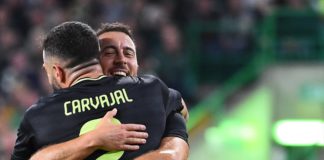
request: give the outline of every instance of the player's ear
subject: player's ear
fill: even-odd
[[[56,78],[57,82],[61,84],[65,84],[66,82],[66,75],[64,69],[60,66],[56,64],[54,66],[53,64],[52,70],[53,68],[54,77]]]

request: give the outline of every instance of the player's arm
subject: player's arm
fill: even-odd
[[[186,104],[181,96],[180,92],[177,91],[171,88],[168,88],[168,101],[166,107],[167,119],[166,124],[166,128],[164,133],[164,137],[162,140],[158,149],[143,155],[136,160],[160,159],[186,160],[188,158],[189,148],[187,143],[188,139],[188,136],[186,128],[186,121],[188,120],[189,116]]]
[[[189,117],[189,114],[187,106],[185,102],[182,97],[180,92],[172,88],[168,88],[168,87],[162,80],[157,77],[151,76],[151,78],[156,78],[154,79],[158,80],[161,85],[161,90],[164,97],[167,97],[166,100],[167,101],[165,107],[166,105],[166,112],[168,116],[172,111],[178,111],[182,114],[186,121],[188,121]]]
[[[77,160],[86,158],[96,150],[99,149],[103,149],[108,151],[115,150],[135,150],[139,149],[139,145],[146,143],[146,139],[148,136],[146,132],[144,132],[146,126],[135,124],[121,124],[117,125],[112,123],[112,119],[116,114],[117,110],[115,109],[109,112],[105,115],[96,129],[81,136],[72,140],[58,144],[51,145],[40,150],[32,156],[31,160],[40,160],[44,159],[51,160]]]
[[[189,151],[189,147],[187,142],[188,136],[186,129],[186,127],[185,120],[181,114],[177,112],[172,112],[168,117],[167,121],[167,125],[164,137],[161,142],[160,147],[156,150],[152,151],[141,156],[136,158],[135,160],[150,160],[154,159],[173,160],[187,160],[188,158]]]
[[[187,106],[185,102],[182,97],[180,92],[174,89],[170,88],[169,87],[167,91],[168,95],[168,99],[166,107],[166,111],[168,115],[169,114],[173,111],[177,111],[181,113],[187,122],[189,118],[189,114]]]
[[[189,112],[186,104],[184,100],[183,99],[182,97],[181,99],[181,104],[183,108],[181,111],[182,116],[183,116],[186,121],[186,123],[189,119]]]
[[[183,139],[176,137],[166,137],[161,141],[161,145],[159,149],[156,150],[145,154],[135,159],[136,160],[151,160],[155,159],[156,160],[160,159],[167,160],[186,160],[188,159],[189,149],[188,145]]]
[[[71,160],[82,159],[90,155],[95,149],[95,142],[89,137],[91,137],[91,133],[87,133],[85,134],[72,140],[62,143],[48,146],[36,152],[30,159],[31,160],[39,160],[43,159],[52,160],[64,160],[62,159]]]
[[[26,114],[25,114],[20,124],[18,129],[17,136],[13,152],[11,156],[11,160],[25,160],[31,157],[31,156],[35,150],[33,146],[34,142],[34,134],[31,126],[26,117],[27,117]]]

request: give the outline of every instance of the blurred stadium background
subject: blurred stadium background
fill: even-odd
[[[324,160],[324,20],[324,0],[122,0],[4,0],[0,1],[0,160],[8,159],[13,147],[17,126],[25,110],[42,95],[49,93],[47,81],[41,68],[42,63],[40,42],[47,31],[54,26],[64,21],[75,20],[85,22],[96,28],[103,22],[112,22],[119,21],[131,25],[135,33],[141,72],[157,75],[171,87],[181,91],[190,108],[190,119],[188,123],[188,129],[190,133],[190,160]]]

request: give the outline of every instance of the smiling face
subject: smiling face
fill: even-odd
[[[136,50],[135,45],[131,38],[126,34],[122,32],[115,31],[111,31],[109,32],[105,32],[101,34],[98,36],[100,44],[100,63],[103,69],[104,74],[108,76],[136,76],[137,74],[138,68],[138,64],[136,54]]]

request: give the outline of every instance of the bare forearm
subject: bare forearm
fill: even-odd
[[[139,145],[146,143],[146,139],[148,135],[145,131],[145,126],[138,124],[121,124],[117,125],[112,123],[112,118],[116,115],[117,111],[116,109],[113,110],[106,113],[106,114],[100,121],[96,128],[96,129],[84,134],[77,138],[62,143],[49,146],[39,150],[36,154],[32,156],[31,160],[44,160],[42,159],[51,160],[77,160],[84,159],[98,149],[102,149],[108,151],[115,150],[137,150],[139,147]]]
[[[162,140],[162,141],[159,149],[153,151],[145,154],[141,156],[136,158],[135,160],[153,160],[151,159],[158,160],[187,160],[188,158],[189,151],[189,147],[187,143],[182,139],[177,137],[167,137]]]
[[[63,143],[52,145],[43,149],[40,150],[33,155],[30,160],[44,160],[42,159],[51,160],[78,160],[83,159],[90,155],[91,153],[95,151],[96,148],[91,144],[93,144],[90,138],[92,138],[90,136],[86,134],[82,136],[77,138]]]
[[[135,159],[136,160],[154,160],[152,159],[157,160],[175,160],[175,158],[174,153],[170,152],[165,151],[167,152],[165,152],[156,150],[151,152],[150,152],[143,155]]]

